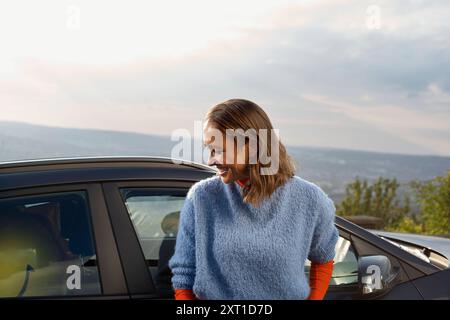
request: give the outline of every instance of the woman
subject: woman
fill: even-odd
[[[316,185],[294,175],[294,166],[283,145],[272,131],[273,127],[266,113],[256,103],[241,99],[232,99],[212,107],[205,116],[204,143],[210,149],[208,164],[218,167],[217,175],[196,183],[189,191],[181,214],[174,255],[169,262],[176,299],[323,299],[331,277],[338,233],[334,223],[335,208],[332,200]],[[238,135],[232,136],[229,129],[240,129],[244,132],[256,133],[257,143],[251,142],[250,133],[244,143],[238,143]],[[304,271],[304,265],[307,258],[312,261],[309,285]],[[276,155],[268,164],[266,158]]]

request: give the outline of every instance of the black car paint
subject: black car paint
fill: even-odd
[[[97,158],[80,158],[25,161],[0,164],[0,198],[37,193],[76,190],[87,190],[93,214],[92,220],[102,287],[103,296],[110,298],[158,298],[135,232],[118,188],[128,187],[165,188],[183,190],[187,191],[192,184],[215,174],[215,170],[203,165],[188,163],[174,163],[171,159],[142,157],[99,157]],[[336,217],[336,224],[342,237],[352,241],[359,255],[383,254],[387,256],[400,271],[394,288],[382,296],[371,298],[390,299],[415,299],[450,298],[450,287],[441,285],[450,281],[449,270],[444,271],[416,257],[373,234],[340,217]],[[362,299],[354,285],[341,288],[330,288],[326,299]]]

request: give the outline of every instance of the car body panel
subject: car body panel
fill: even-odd
[[[413,280],[412,282],[418,290],[424,299],[449,300],[450,294],[450,268],[442,271]]]

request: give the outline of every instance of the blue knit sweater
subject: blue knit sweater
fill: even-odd
[[[174,256],[169,260],[169,266],[173,273],[172,284],[175,289],[193,289],[194,294],[201,299],[306,299],[310,290],[304,271],[305,259],[321,263],[329,261],[334,258],[338,232],[334,224],[335,207],[333,202],[322,189],[313,183],[296,176],[292,177],[283,185],[277,188],[272,195],[256,207],[243,201],[241,186],[236,183],[224,184],[217,175],[196,183],[189,191],[181,215]]]

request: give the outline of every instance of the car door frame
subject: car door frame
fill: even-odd
[[[165,189],[183,189],[187,192],[195,181],[177,180],[129,180],[123,181],[104,182],[102,185],[114,232],[118,242],[119,253],[122,261],[126,261],[124,264],[124,270],[130,293],[132,299],[159,299],[149,270],[134,227],[131,220],[123,198],[119,189],[135,188],[152,189],[158,190]],[[348,294],[357,290],[358,284],[351,284],[351,285],[339,287],[337,286],[329,289],[335,294]],[[340,236],[349,241],[350,241],[358,257],[359,253],[353,244],[355,235],[350,231],[346,230],[336,223],[337,228]],[[359,296],[356,292],[355,296]]]
[[[328,286],[327,293],[324,299],[328,299],[330,295],[335,298],[333,300],[340,295],[345,296],[359,297],[358,290],[359,285],[357,283],[353,284],[334,286]],[[334,223],[337,229],[340,237],[350,242],[350,244],[355,253],[356,259],[358,259],[358,253],[353,243],[350,233],[339,227],[338,223]]]
[[[350,241],[354,249],[357,258],[370,255],[383,255],[389,258],[392,264],[397,266],[399,272],[397,276],[398,280],[390,290],[377,296],[364,296],[360,293],[353,294],[354,298],[359,300],[386,299],[417,299],[421,300],[424,298],[413,284],[413,278],[410,276],[417,276],[419,271],[407,264],[403,259],[392,252],[388,248],[389,244],[387,244],[383,247],[376,243],[373,243],[367,239],[367,232],[371,235],[369,231],[359,227],[354,230],[350,230],[336,221],[336,227],[338,228],[340,235]],[[351,295],[350,291],[346,292],[345,286],[341,293]],[[346,290],[353,290],[350,285]],[[357,289],[357,285],[355,285],[353,289]],[[339,289],[334,291],[338,293]]]
[[[185,189],[186,191],[198,180],[159,180],[150,179],[146,180],[123,180],[103,182],[102,187],[109,213],[114,233],[117,241],[120,258],[123,263],[124,271],[131,298],[140,299],[144,298],[148,299],[158,299],[154,284],[143,253],[138,238],[121,194],[119,190],[124,188],[167,189]],[[345,239],[350,241],[358,257],[365,255],[364,249],[361,253],[361,246],[355,247],[355,240],[367,242],[365,237],[348,229],[337,222],[335,223],[340,235]],[[345,294],[356,289],[357,285],[353,284],[348,286],[339,288],[335,287],[331,290],[338,294],[341,292]],[[369,246],[374,247],[381,252],[389,256],[398,260],[398,258],[382,248],[368,242]],[[401,266],[400,270],[406,278],[405,265],[399,261]],[[362,295],[356,298],[363,299]],[[410,279],[404,282],[410,283]]]
[[[133,180],[106,182],[102,183],[102,186],[112,225],[118,245],[119,254],[123,263],[124,271],[130,294],[132,299],[160,299],[156,291],[155,286],[137,235],[119,189],[130,188],[157,189],[182,189],[187,191],[198,180],[179,180]]]
[[[79,191],[86,192],[89,207],[91,231],[97,258],[96,262],[99,274],[101,291],[100,295],[72,296],[47,296],[35,297],[13,298],[14,299],[77,299],[81,300],[92,299],[106,299],[110,300],[115,299],[128,299],[130,298],[122,266],[108,212],[100,183],[78,183],[74,184],[62,184],[47,186],[37,186],[10,190],[0,191],[0,199],[16,197],[22,197]]]

